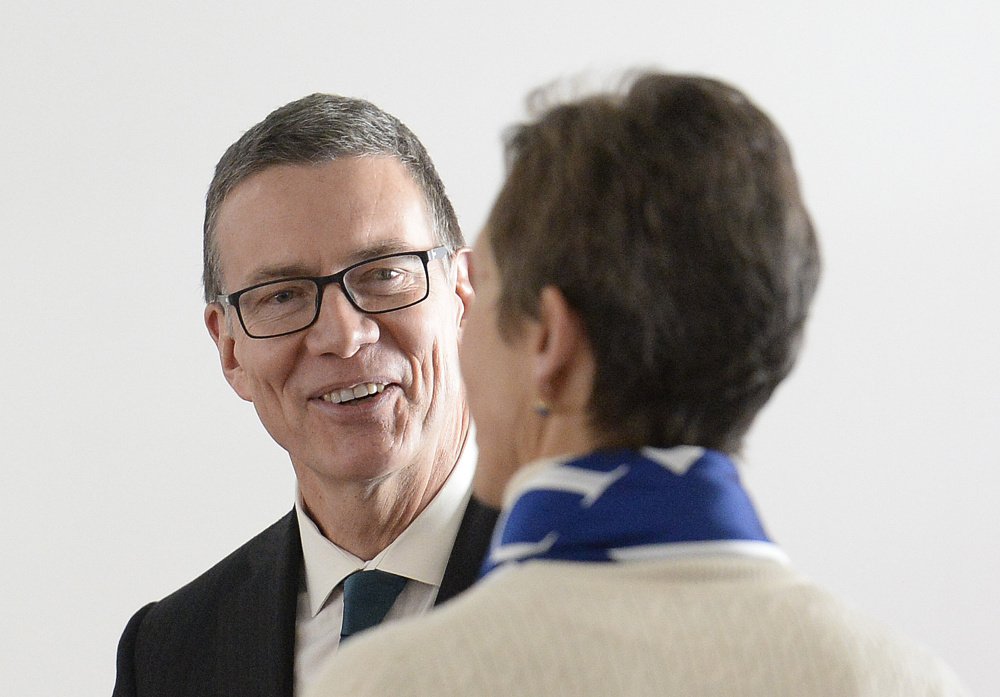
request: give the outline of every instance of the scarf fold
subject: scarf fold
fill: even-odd
[[[618,450],[597,451],[584,457],[542,465],[512,482],[505,507],[480,574],[484,576],[500,565],[533,559],[604,562],[663,558],[679,554],[731,551],[780,557],[780,553],[769,540],[730,458],[721,452],[689,446],[666,449]]]

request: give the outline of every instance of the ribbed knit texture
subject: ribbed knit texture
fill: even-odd
[[[863,617],[781,563],[735,556],[608,564],[538,561],[498,570],[469,591],[426,616],[398,622],[354,639],[331,661],[310,697],[518,695],[728,697],[933,697],[966,695],[952,672],[931,654]]]

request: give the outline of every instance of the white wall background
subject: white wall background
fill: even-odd
[[[110,695],[117,638],[132,611],[192,578],[288,509],[294,481],[286,458],[224,382],[202,321],[199,281],[203,198],[214,164],[226,146],[271,109],[312,91],[330,91],[369,98],[398,115],[426,141],[469,233],[480,227],[501,177],[499,131],[523,115],[523,96],[530,87],[591,68],[601,75],[640,64],[711,74],[735,82],[776,117],[793,146],[825,252],[826,272],[802,362],[758,423],[747,453],[747,476],[772,531],[800,567],[839,593],[943,655],[980,696],[1000,691],[997,674],[1000,457],[995,444],[1000,408],[1000,195],[1000,5],[993,0],[949,2],[644,0],[581,3],[507,2],[284,3],[42,2],[4,0],[0,21],[0,215],[2,280],[0,531],[0,693],[19,696]]]

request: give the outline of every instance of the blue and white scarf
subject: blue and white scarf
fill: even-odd
[[[734,552],[779,558],[784,557],[768,538],[731,460],[723,453],[696,447],[684,446],[667,449],[617,450],[599,451],[575,460],[540,463],[516,475],[507,494],[508,503],[497,527],[481,576],[504,564],[536,559],[600,562],[657,559],[692,553]]]

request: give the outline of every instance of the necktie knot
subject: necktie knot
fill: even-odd
[[[344,580],[344,614],[341,633],[341,640],[378,624],[386,615],[405,585],[407,578],[379,570],[354,572]]]

